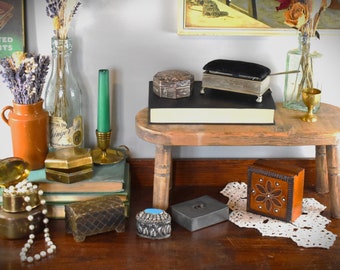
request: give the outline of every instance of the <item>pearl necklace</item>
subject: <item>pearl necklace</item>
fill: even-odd
[[[31,233],[30,233],[27,241],[22,248],[20,254],[20,258],[22,262],[26,262],[30,263],[34,262],[34,260],[38,261],[42,258],[46,257],[49,254],[53,254],[56,250],[56,246],[51,239],[48,226],[49,220],[46,216],[47,214],[46,204],[46,200],[40,198],[40,202],[44,207],[42,211],[43,217],[43,222],[45,226],[44,231],[44,237],[46,248],[46,250],[43,250],[37,253],[32,256],[26,256],[31,247],[33,246],[35,237],[34,231],[35,229],[34,222],[34,216],[31,214],[28,215],[27,218],[30,223],[28,228]],[[30,213],[33,207],[29,203],[31,199],[27,194],[31,194],[36,191],[40,197],[43,195],[43,191],[40,188],[38,191],[38,186],[31,183],[26,180],[20,182],[14,186],[11,186],[5,189],[4,188],[4,192],[15,195],[24,195],[24,200],[27,204],[25,208],[28,213]]]

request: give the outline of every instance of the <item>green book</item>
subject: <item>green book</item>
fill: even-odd
[[[93,165],[93,177],[89,179],[83,180],[75,183],[67,184],[64,183],[46,179],[46,174],[45,169],[32,171],[27,179],[33,183],[39,184],[39,186],[44,192],[63,193],[93,192],[109,192],[116,191],[114,192],[122,191],[124,187],[123,188],[125,173],[126,161],[125,159],[118,163],[111,165]]]
[[[130,191],[131,180],[130,171],[130,166],[127,162],[125,168],[124,187],[123,191],[115,192],[107,192],[77,193],[73,194],[69,193],[68,194],[56,193],[46,193],[44,194],[47,204],[48,213],[47,216],[51,218],[57,219],[61,219],[65,218],[65,213],[64,211],[65,205],[70,203],[84,200],[88,200],[96,198],[100,196],[111,195],[116,195],[120,197],[123,202],[125,206],[125,216],[127,217],[129,216],[130,202],[130,196],[131,198]]]
[[[126,182],[125,184],[126,174],[129,166],[125,159],[117,164],[101,166],[99,165],[94,165],[94,170],[92,179],[83,180],[79,182],[71,184],[67,184],[46,179],[45,169],[31,171],[27,181],[38,184],[41,189],[47,194],[60,194],[64,195],[69,194],[94,193],[105,193],[120,192],[124,193],[126,189]],[[2,201],[2,192],[4,191],[0,188],[0,204]]]
[[[58,192],[44,192],[43,198],[46,200],[48,212],[47,216],[51,218],[55,218],[60,219],[65,217],[64,208],[65,205],[74,202],[93,199],[100,196],[111,195],[116,195],[120,197],[123,202],[125,206],[125,215],[128,216],[129,214],[130,198],[130,188],[131,182],[130,169],[130,164],[124,161],[124,166],[116,166],[115,169],[120,169],[124,176],[123,177],[121,182],[123,185],[123,189],[116,191],[110,191],[98,192],[94,191],[88,192],[68,192],[64,193]],[[38,177],[33,179],[33,183],[35,179],[37,179],[47,181],[43,176],[42,169],[33,173]],[[0,196],[0,205],[2,205],[2,196]],[[61,183],[64,185],[71,185],[69,184],[65,184]],[[2,195],[2,189],[0,192]]]
[[[126,163],[122,190],[116,191],[108,191],[98,192],[94,191],[88,192],[72,192],[68,193],[50,192],[44,192],[44,197],[48,203],[66,203],[79,201],[91,199],[100,196],[110,195],[115,194],[120,197],[124,200],[129,197],[130,189],[130,175],[129,168],[130,164]]]

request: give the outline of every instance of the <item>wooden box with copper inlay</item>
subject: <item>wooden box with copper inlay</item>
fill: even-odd
[[[248,167],[248,180],[247,203],[247,211],[257,214],[288,222],[294,222],[302,213],[302,205],[304,182],[304,169],[296,166],[282,164],[278,161],[268,160],[257,160],[253,165]]]

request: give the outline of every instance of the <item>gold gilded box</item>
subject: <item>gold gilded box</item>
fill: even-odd
[[[13,213],[15,212],[10,212],[4,211],[4,209],[0,207],[0,237],[8,239],[19,239],[27,237],[31,233],[37,233],[41,232],[44,226],[43,221],[44,215],[41,213],[44,208],[41,204],[33,209],[28,213],[27,211],[19,212]],[[27,219],[30,214],[34,217],[32,223]],[[31,223],[36,228],[32,231],[28,228]]]
[[[41,203],[37,188],[32,191],[27,192],[24,194],[16,194],[5,192],[2,193],[2,207],[3,211],[10,213],[17,213],[26,211],[26,206],[31,206],[33,210],[33,208],[38,207]],[[27,201],[25,199],[25,197],[30,199]]]
[[[78,182],[87,179],[91,178],[93,175],[93,165],[91,153],[91,149],[83,148],[72,147],[68,148],[59,149],[53,152],[48,153],[45,161],[46,175],[46,179],[68,184]]]
[[[3,200],[3,204],[0,208],[0,237],[10,239],[20,239],[25,237],[29,235],[32,231],[29,230],[29,225],[32,223],[28,220],[28,216],[31,215],[34,217],[32,224],[35,226],[34,233],[37,233],[41,231],[43,227],[43,223],[42,221],[44,217],[42,213],[43,207],[40,202],[40,198],[37,189],[32,190],[34,191],[27,192],[24,194],[9,193],[4,191],[2,195]],[[26,206],[31,206],[32,210],[29,212],[26,211]],[[30,199],[29,201],[25,200],[25,197]]]
[[[22,180],[26,179],[30,172],[29,169],[29,164],[22,159],[16,157],[13,157],[0,160],[0,188],[2,201],[2,207],[0,207],[0,237],[10,239],[19,239],[27,236],[31,233],[38,233],[43,227],[43,220],[44,216],[42,213],[43,207],[40,200],[40,195],[37,188],[32,187],[23,189],[22,185],[18,185]],[[34,225],[34,229],[32,232],[29,228],[30,224]],[[28,219],[29,215],[33,216],[33,222]],[[25,207],[29,206],[32,210],[27,211]]]
[[[247,211],[287,222],[294,222],[302,213],[302,205],[304,182],[304,169],[297,166],[287,165],[276,161],[266,160],[257,160],[253,165],[248,167],[248,178],[247,201]]]
[[[165,70],[167,71],[162,71],[155,74],[153,78],[153,92],[158,96],[162,98],[176,99],[190,96],[193,88],[194,76],[190,73],[185,71],[173,70]]]
[[[122,200],[116,195],[108,195],[93,199],[69,204],[65,205],[65,215],[66,231],[73,234],[74,240],[77,242],[83,242],[87,236],[94,235],[115,230],[117,232],[125,232],[125,206]]]

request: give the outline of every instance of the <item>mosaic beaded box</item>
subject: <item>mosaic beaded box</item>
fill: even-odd
[[[248,178],[247,201],[247,211],[257,214],[288,222],[293,222],[302,214],[302,205],[304,182],[304,169],[296,166],[281,164],[277,161],[263,160],[257,160],[253,165],[248,167]]]
[[[125,226],[124,203],[117,195],[107,195],[95,199],[73,203],[65,205],[65,215],[66,231],[73,234],[74,240],[77,242],[83,242],[87,236],[98,234],[115,230],[117,232],[125,232]]]

